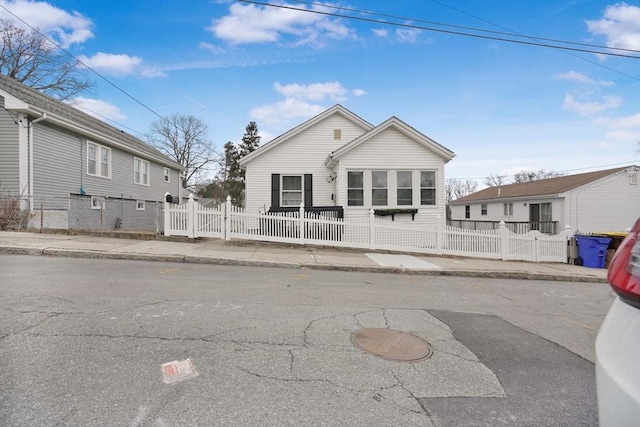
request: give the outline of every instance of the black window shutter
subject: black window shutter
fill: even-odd
[[[304,203],[305,207],[312,207],[313,205],[313,199],[312,178],[312,174],[304,174]]]
[[[280,207],[280,174],[272,174],[271,179],[271,207]]]

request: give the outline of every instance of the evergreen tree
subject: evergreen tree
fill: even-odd
[[[241,142],[239,146],[239,153],[241,158],[249,154],[257,149],[259,145],[261,138],[258,134],[258,128],[256,123],[252,121],[246,126],[246,130]]]
[[[243,203],[244,195],[244,182],[243,178],[244,172],[240,167],[239,162],[241,156],[237,147],[230,141],[224,145],[224,164],[222,170],[222,174],[221,179],[224,196],[229,195],[233,204],[240,207]]]

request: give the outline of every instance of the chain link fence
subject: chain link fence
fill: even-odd
[[[48,196],[22,196],[0,195],[0,230],[19,230],[23,229],[48,230],[73,230],[139,232],[159,234],[163,231],[163,202],[159,201],[139,200],[120,198],[73,195],[64,197]]]

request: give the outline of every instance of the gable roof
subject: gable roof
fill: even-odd
[[[374,126],[342,106],[338,104],[317,115],[279,136],[241,159],[239,164],[242,166],[259,156],[306,130],[335,114],[339,114],[352,122],[367,131],[373,128]]]
[[[450,161],[456,155],[451,151],[415,129],[396,117],[393,116],[381,124],[371,129],[362,135],[356,138],[328,155],[325,161],[325,165],[330,166],[341,157],[353,149],[371,139],[382,132],[390,128],[394,128],[413,140],[439,155],[446,162]]]
[[[460,198],[451,202],[451,204],[459,204],[472,202],[498,200],[534,196],[551,196],[563,193],[588,184],[616,173],[629,168],[629,166],[593,172],[558,177],[539,180],[530,182],[513,184],[491,187],[485,189]]]
[[[46,120],[85,136],[96,142],[102,142],[156,161],[167,166],[180,170],[184,169],[181,165],[168,157],[163,153],[145,142],[65,103],[43,94],[7,76],[0,74],[0,96],[5,97],[5,109],[27,114],[37,118],[46,116]],[[5,93],[14,99],[7,99]]]

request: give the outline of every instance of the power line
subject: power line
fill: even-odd
[[[360,14],[376,16],[387,18],[399,19],[407,21],[424,23],[434,25],[475,31],[494,34],[529,38],[535,40],[548,41],[565,44],[622,51],[640,53],[640,51],[632,49],[614,47],[592,44],[556,39],[525,35],[500,26],[491,22],[467,13],[461,10],[449,6],[436,0],[431,0],[437,3],[455,10],[503,29],[510,32],[503,32],[444,23],[435,21],[431,21],[414,18],[368,11],[313,2],[300,0],[291,0],[297,3],[337,10],[342,10],[350,12],[354,12]]]
[[[381,20],[329,12],[295,7],[281,4],[273,4],[252,0],[236,0],[240,2],[276,8],[292,10],[303,12],[354,20],[382,25],[388,25],[406,28],[423,30],[470,37],[527,45],[564,50],[574,51],[635,59],[640,59],[640,56],[631,55],[620,53],[616,53],[564,46],[554,45],[530,41],[517,40],[500,37],[456,31],[434,28],[404,23],[385,21]]]
[[[517,36],[529,38],[533,40],[554,41],[553,39],[549,39],[524,35],[508,28],[492,22],[452,6],[446,4],[438,0],[431,0],[434,2],[443,6],[484,22],[510,32]],[[638,78],[612,68],[603,64],[583,57],[565,50],[561,50],[561,52],[597,66],[630,78],[637,80],[639,80]],[[585,44],[560,41],[562,43],[569,43],[600,48],[620,50],[621,51],[640,52],[636,50],[602,46]]]
[[[55,46],[70,57],[102,79],[110,85],[159,118],[164,121],[167,120],[162,116],[114,83],[91,67],[87,65],[61,46],[55,41],[45,35],[8,9],[2,4],[0,2],[0,7],[6,11],[28,27],[33,31]]]

